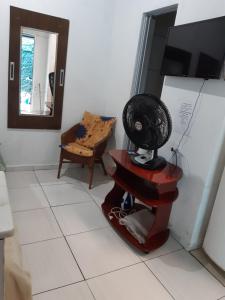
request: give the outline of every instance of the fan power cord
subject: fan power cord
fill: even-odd
[[[175,165],[177,168],[177,155],[178,149],[175,150],[172,146],[171,148],[171,152],[173,152],[171,159],[174,157],[175,154]]]
[[[190,125],[194,115],[198,102],[201,95],[201,93],[206,81],[208,80],[206,79],[204,79],[202,84],[199,90],[199,92],[197,98],[195,102],[194,107],[192,111],[191,116],[189,120],[188,124],[182,135],[177,147],[176,146],[175,152],[176,150],[176,156],[179,149],[179,148],[184,137],[187,133],[190,127]],[[173,151],[172,149],[171,147],[171,151]]]

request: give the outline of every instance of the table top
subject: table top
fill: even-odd
[[[4,239],[4,238],[12,235],[14,230],[11,208],[9,202],[8,190],[5,177],[5,173],[2,171],[0,171],[0,239]]]
[[[137,176],[156,185],[162,185],[175,183],[179,180],[181,179],[183,173],[181,169],[181,168],[167,162],[167,164],[163,169],[157,170],[150,170],[142,168],[132,163],[127,151],[128,150],[120,150],[114,149],[116,150],[110,150],[109,153],[110,155],[116,163],[120,165],[127,170]]]

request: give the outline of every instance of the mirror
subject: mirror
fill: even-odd
[[[32,115],[53,116],[54,112],[55,77],[56,68],[57,48],[58,34],[40,30],[24,27],[21,28],[20,43],[20,114],[24,115],[28,114]]]
[[[64,87],[66,60],[68,36],[69,24],[68,20],[10,6],[10,31],[9,54],[9,69],[8,92],[8,128],[50,129],[60,129],[61,125]]]

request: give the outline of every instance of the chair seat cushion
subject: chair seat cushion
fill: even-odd
[[[76,136],[76,143],[82,146],[90,148],[94,148],[96,144],[108,136],[116,120],[112,117],[106,117],[95,115],[86,111],[87,112],[84,112],[83,118],[77,131]]]
[[[90,157],[93,156],[93,150],[92,150],[88,148],[78,144],[75,142],[62,146],[64,147],[62,148],[69,152],[80,156]]]

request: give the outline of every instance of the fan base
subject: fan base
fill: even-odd
[[[133,164],[137,165],[142,168],[151,170],[155,170],[164,168],[166,166],[167,162],[165,159],[165,158],[158,156],[144,163],[137,162],[135,158],[137,155],[130,155],[130,158]]]

